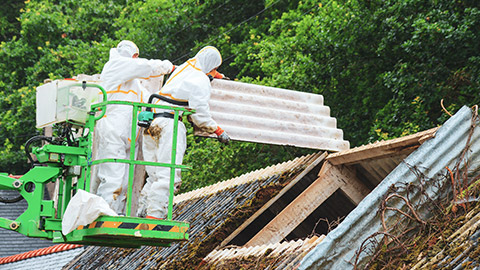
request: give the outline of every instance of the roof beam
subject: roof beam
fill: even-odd
[[[375,158],[386,157],[390,155],[397,155],[404,152],[408,154],[412,152],[422,144],[426,140],[434,137],[438,127],[421,132],[387,141],[383,141],[372,144],[365,145],[340,152],[330,155],[326,158],[334,165],[344,164],[347,165],[357,163],[364,160]]]
[[[335,166],[326,160],[321,168],[318,179],[314,182],[280,213],[248,242],[245,246],[254,246],[279,242],[289,234],[300,224],[317,208],[336,191],[340,189],[349,197],[351,201],[357,204],[369,193],[369,189],[356,177],[354,172],[346,166]]]
[[[272,206],[276,202],[282,198],[287,192],[313,169],[316,167],[326,158],[327,154],[326,151],[322,153],[316,153],[317,157],[298,175],[273,198],[265,204],[253,215],[248,219],[232,233],[216,248],[221,248],[227,245],[253,222]]]

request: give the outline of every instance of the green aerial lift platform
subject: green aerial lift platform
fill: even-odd
[[[18,200],[25,199],[28,204],[27,210],[14,221],[0,217],[0,227],[15,231],[27,236],[49,239],[56,243],[70,243],[90,245],[125,247],[156,246],[169,246],[172,242],[188,240],[189,223],[172,220],[173,194],[175,169],[187,169],[187,166],[175,164],[178,121],[180,113],[186,114],[193,113],[189,108],[151,104],[152,96],[149,103],[118,101],[108,101],[106,92],[100,85],[72,80],[53,81],[44,91],[37,87],[37,111],[39,98],[55,102],[50,116],[56,119],[55,123],[65,131],[62,135],[55,137],[37,136],[30,139],[25,148],[30,161],[29,144],[35,141],[47,141],[42,147],[33,147],[32,153],[37,157],[37,164],[29,171],[18,179],[10,177],[5,173],[0,174],[0,189],[19,191]],[[174,124],[173,149],[171,149],[171,163],[167,164],[135,160],[135,140],[131,141],[130,159],[113,159],[92,160],[93,133],[96,122],[104,116],[107,106],[132,106],[132,125],[131,138],[137,138],[137,120],[144,124],[152,119],[151,108],[167,109],[174,111]],[[117,162],[129,164],[129,180],[125,216],[101,216],[90,224],[80,227],[66,235],[62,235],[62,219],[68,203],[78,190],[90,191],[90,185],[92,166],[105,162]],[[132,192],[134,169],[136,164],[169,167],[171,171],[170,178],[170,189],[167,219],[161,220],[133,217],[132,212]],[[45,199],[44,194],[46,183],[56,183],[55,199]],[[37,112],[37,124],[39,119]]]

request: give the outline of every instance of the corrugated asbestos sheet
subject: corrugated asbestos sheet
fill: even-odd
[[[214,79],[212,83],[211,97],[209,103],[211,113],[214,120],[235,140],[270,144],[287,145],[335,152],[349,149],[349,142],[343,139],[343,131],[336,126],[336,119],[330,116],[330,108],[324,105],[324,99],[322,95],[245,83],[235,81]],[[99,77],[98,73],[92,76],[81,74],[75,77],[79,80],[87,80],[96,81]],[[204,136],[213,136],[196,130],[195,135]]]
[[[173,219],[190,221],[190,240],[185,242],[172,244],[169,248],[144,247],[137,249],[130,249],[99,247],[90,247],[82,254],[69,264],[66,268],[77,269],[147,269],[151,268],[172,269],[191,269],[196,267],[202,260],[206,256],[246,219],[260,207],[273,197],[311,162],[317,159],[319,154],[313,154],[261,170],[221,183],[179,196],[175,199]]]
[[[213,119],[235,140],[272,144],[289,145],[300,147],[332,151],[341,151],[349,148],[349,142],[343,139],[343,131],[337,128],[335,118],[330,117],[330,108],[324,105],[323,96],[314,94],[225,80],[213,80],[211,98],[209,103]]]
[[[320,237],[316,236],[302,240],[291,241],[266,245],[250,247],[235,247],[212,251],[205,259],[203,265],[197,269],[294,269],[300,261],[308,252],[322,241],[325,236],[321,235]]]
[[[353,269],[353,264],[356,256],[355,252],[367,238],[377,232],[382,231],[382,224],[377,211],[382,200],[392,185],[399,186],[413,184],[421,185],[419,175],[423,175],[422,179],[431,179],[441,181],[447,173],[446,166],[453,168],[459,161],[467,145],[472,125],[472,109],[465,106],[436,131],[435,137],[423,143],[416,151],[411,154],[384,179],[344,220],[339,226],[327,235],[325,239],[304,258],[299,269]],[[459,168],[468,163],[469,172],[473,175],[478,175],[480,167],[479,157],[480,151],[480,130],[477,126],[471,135],[470,148]],[[425,192],[433,200],[441,195],[438,185],[425,185]],[[403,200],[399,200],[390,206],[397,209],[403,209],[407,207]],[[411,194],[410,199],[411,203],[421,204],[419,194]],[[385,219],[398,217],[399,213],[392,211]],[[367,260],[362,252],[358,260],[361,262]]]

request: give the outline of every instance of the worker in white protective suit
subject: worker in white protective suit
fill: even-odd
[[[167,60],[150,60],[138,57],[139,53],[138,47],[131,41],[124,40],[119,43],[117,47],[111,49],[109,61],[104,66],[100,77],[102,86],[107,92],[107,99],[120,101],[143,102],[148,99],[148,93],[139,81],[152,76],[158,76],[171,73],[173,69],[172,63]],[[122,105],[108,105],[105,116],[97,123],[96,130],[98,142],[98,152],[95,159],[106,159],[110,158],[121,159],[129,159],[131,140],[137,138],[131,138],[132,122],[132,106]],[[121,214],[125,212],[125,202],[128,185],[128,171],[129,165],[125,163],[108,162],[97,165],[96,176],[99,182],[97,194],[106,200],[113,210]]]
[[[209,109],[208,102],[210,98],[211,87],[210,80],[207,74],[214,74],[211,76],[221,77],[216,71],[222,61],[221,54],[215,47],[207,46],[198,52],[195,57],[176,68],[158,94],[172,100],[174,104],[188,106],[197,112],[190,116],[194,124],[207,133],[215,133],[220,142],[227,143],[231,140],[226,132],[222,130],[212,118]],[[146,166],[148,177],[140,195],[139,204],[137,215],[142,217],[162,219],[166,217],[169,197],[170,173],[170,167]],[[164,163],[171,163],[171,157],[174,121],[172,112],[158,109],[154,112],[163,115],[154,119],[150,127],[143,132],[143,141],[142,148],[145,161],[150,161]],[[186,128],[180,120],[178,126],[176,156],[176,163],[181,165],[186,147]],[[176,168],[175,175],[175,186],[177,187],[181,184],[180,170]],[[161,100],[156,100],[156,104],[172,106],[171,103]]]

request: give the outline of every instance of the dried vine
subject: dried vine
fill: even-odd
[[[371,235],[364,240],[356,253],[354,264],[354,269],[406,269],[409,263],[417,259],[414,255],[413,249],[427,250],[436,245],[441,247],[449,244],[445,242],[446,237],[445,233],[454,219],[470,209],[469,201],[478,202],[478,198],[471,199],[471,195],[480,191],[472,188],[471,184],[479,180],[480,176],[469,178],[468,173],[469,166],[466,156],[470,148],[472,136],[478,120],[478,107],[474,107],[470,131],[468,135],[466,144],[453,170],[447,167],[445,177],[435,180],[426,178],[419,169],[413,166],[407,165],[416,176],[418,180],[416,184],[410,183],[399,186],[391,186],[389,191],[380,204],[378,211],[382,225],[382,230]],[[426,186],[437,185],[442,194],[448,194],[433,201],[426,192]],[[365,262],[361,261],[361,255],[369,260]],[[394,205],[401,205],[400,209]],[[412,198],[416,198],[414,204]],[[394,204],[400,202],[404,204]],[[461,206],[460,210],[457,205]],[[443,192],[450,190],[451,192]]]

